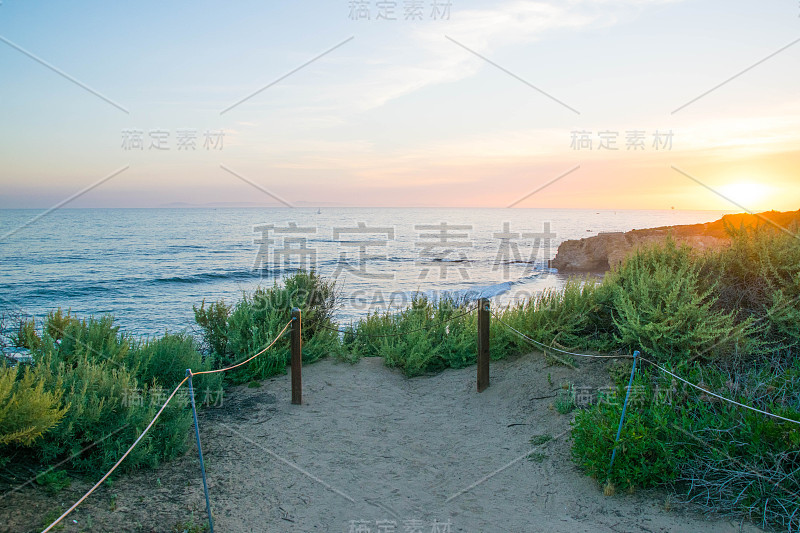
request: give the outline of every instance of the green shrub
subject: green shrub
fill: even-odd
[[[62,390],[57,387],[52,390],[45,390],[45,381],[39,377],[41,373],[29,368],[23,368],[20,373],[20,366],[10,367],[0,365],[0,447],[12,445],[30,446],[46,432],[55,426],[64,418],[69,406],[62,407]]]
[[[797,354],[800,341],[800,315],[797,304],[800,294],[800,248],[797,237],[766,227],[756,230],[745,228],[729,228],[732,240],[730,247],[708,257],[704,267],[704,273],[707,278],[715,280],[719,297],[718,307],[734,313],[738,321],[755,320],[760,327],[759,337],[769,349],[766,353],[784,348],[792,350],[788,354]]]
[[[194,372],[214,369],[215,356],[211,355],[203,357],[196,348],[195,341],[191,336],[184,334],[172,334],[166,333],[164,336],[142,342],[126,354],[124,365],[135,373],[138,383],[155,383],[171,390],[185,377],[186,369],[190,369]],[[200,375],[193,379],[193,385],[199,391],[207,390],[212,391],[219,391],[222,386],[222,373]]]
[[[343,340],[343,348],[359,357],[382,356],[387,366],[400,368],[408,377],[440,371],[446,368],[462,368],[476,363],[477,354],[477,312],[466,313],[474,304],[444,298],[434,303],[422,295],[416,295],[408,308],[396,313],[375,313],[347,328]],[[513,333],[495,321],[490,324],[491,356],[496,359],[518,352],[519,343]]]
[[[620,379],[614,397],[579,412],[573,423],[573,457],[581,468],[600,482],[610,481],[617,489],[664,487],[681,492],[686,499],[703,503],[708,508],[766,520],[771,525],[788,526],[791,513],[784,510],[800,508],[797,492],[800,487],[800,427],[739,408],[677,382],[654,369],[637,370],[613,469],[608,471],[628,379]],[[796,390],[789,394],[786,384],[800,381],[800,363],[785,372],[761,371],[737,375],[733,380],[730,374],[695,364],[688,368],[687,378],[705,388],[741,402],[796,420],[800,420],[800,403]]]
[[[732,313],[713,309],[718,299],[713,293],[717,286],[710,284],[705,290],[701,281],[699,263],[688,246],[678,247],[670,238],[664,245],[641,249],[606,277],[605,283],[612,287],[614,316],[613,320],[618,332],[616,339],[630,350],[637,349],[662,361],[682,362],[701,357],[709,359],[730,354],[736,350],[753,350],[747,335],[752,329],[749,319],[736,326]]]
[[[48,492],[54,494],[70,486],[71,480],[67,472],[63,470],[51,470],[36,476],[35,480],[37,484],[46,488]]]
[[[196,323],[200,326],[203,333],[204,348],[207,353],[222,356],[227,353],[227,324],[231,311],[231,307],[225,304],[223,300],[210,304],[206,309],[206,302],[203,300],[200,307],[193,306]]]
[[[64,467],[74,472],[95,475],[103,473],[122,455],[150,421],[184,373],[186,366],[203,365],[189,338],[169,335],[139,345],[120,333],[111,316],[83,320],[59,310],[49,314],[37,330],[32,320],[23,324],[20,330],[33,358],[33,368],[22,372],[2,369],[6,400],[0,406],[9,408],[5,415],[0,416],[3,434],[18,435],[25,428],[25,438],[5,439],[0,448],[0,462],[14,455],[14,467],[18,469],[25,466],[40,468],[67,459]],[[184,401],[177,397],[167,407],[158,422],[123,463],[122,470],[155,465],[180,453],[185,449],[191,417]],[[13,377],[14,387],[8,396],[9,375]]]
[[[327,355],[340,353],[340,343],[332,317],[336,307],[336,296],[334,283],[326,280],[314,273],[299,272],[268,288],[258,287],[251,294],[243,293],[241,301],[229,307],[220,302],[205,308],[205,302],[195,310],[196,320],[202,331],[203,344],[212,349],[218,365],[230,366],[246,359],[267,347],[290,320],[292,308],[297,307],[302,311],[303,362],[312,362]],[[290,357],[289,336],[287,332],[270,350],[241,368],[225,373],[225,378],[233,383],[243,383],[264,378],[284,372]]]
[[[58,357],[56,352],[35,355],[35,364],[41,367],[49,388],[61,388],[69,409],[61,422],[45,434],[37,446],[37,457],[46,465],[77,454],[69,463],[70,470],[94,475],[104,472],[120,457],[151,420],[172,389],[167,390],[155,382],[144,384],[137,381],[132,371],[108,362],[93,361],[84,356],[68,365]],[[184,403],[174,399],[164,412],[158,422],[128,457],[121,468],[129,471],[141,466],[153,467],[163,460],[171,458],[184,451],[192,418]]]
[[[557,412],[561,414],[569,414],[576,408],[574,391],[571,385],[567,385],[566,387],[559,390],[555,399],[553,405]]]
[[[37,331],[33,320],[24,323],[20,329],[25,331],[27,342],[24,346],[29,348],[34,356],[38,353],[54,353],[57,359],[64,362],[68,369],[82,359],[122,366],[131,347],[130,339],[119,331],[119,327],[115,325],[113,317],[109,315],[82,321],[69,312],[64,313],[59,309],[49,313],[43,323],[41,331]]]
[[[520,305],[509,309],[503,313],[503,320],[532,338],[544,344],[557,347],[588,350],[609,351],[617,348],[613,335],[615,330],[611,317],[610,306],[611,292],[608,286],[588,279],[569,279],[561,291],[549,289]],[[519,347],[526,346],[523,340]]]

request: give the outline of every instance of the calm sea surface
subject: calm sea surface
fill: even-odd
[[[312,267],[325,276],[335,278],[342,297],[339,319],[345,323],[376,309],[404,306],[415,292],[489,297],[500,305],[564,283],[565,277],[546,267],[562,241],[590,236],[603,232],[712,221],[721,217],[722,212],[534,209],[278,208],[204,208],[200,209],[63,209],[54,211],[0,241],[0,308],[40,316],[59,306],[84,316],[112,313],[125,331],[143,336],[192,328],[193,306],[203,301],[237,301],[242,292],[273,281],[300,266]],[[40,210],[0,210],[0,232],[3,236],[41,214]]]

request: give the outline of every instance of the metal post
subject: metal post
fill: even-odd
[[[627,391],[626,394],[616,437],[608,472],[609,477],[611,472],[615,458],[618,443],[620,438],[629,398],[633,382],[637,358],[641,353],[638,351],[634,351],[633,356],[633,363]]]
[[[191,369],[186,369],[186,375],[188,378],[188,383],[191,405],[192,409],[196,436],[196,440],[200,463],[206,504],[210,533],[213,533],[214,529],[206,476],[200,438],[199,427],[194,394]]]
[[[490,328],[490,307],[489,300],[485,298],[480,298],[478,308],[478,318],[477,375],[477,389],[479,393],[484,391],[489,385],[489,372],[490,350],[489,344]]]
[[[302,404],[302,380],[301,376],[302,368],[302,351],[301,328],[301,313],[300,309],[295,307],[292,311],[291,348],[291,403],[297,405]]]

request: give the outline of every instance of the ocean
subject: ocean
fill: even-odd
[[[506,305],[546,289],[562,287],[567,277],[547,267],[561,242],[609,232],[661,226],[707,222],[721,218],[720,211],[543,209],[360,208],[322,208],[59,209],[33,220],[42,210],[0,210],[0,309],[13,314],[23,312],[38,318],[59,307],[82,316],[113,314],[124,332],[140,336],[160,335],[165,332],[193,331],[193,305],[223,299],[231,304],[260,284],[268,285],[299,268],[311,268],[335,281],[342,301],[337,317],[344,324],[374,311],[401,308],[418,292],[433,297],[493,298],[493,305]]]

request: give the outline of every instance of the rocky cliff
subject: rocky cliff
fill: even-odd
[[[716,221],[703,224],[672,226],[615,233],[601,233],[595,236],[578,240],[565,241],[559,246],[556,257],[552,260],[550,266],[562,272],[592,272],[605,271],[617,265],[637,248],[662,241],[670,234],[678,243],[685,243],[700,250],[717,249],[726,246],[730,243],[728,228],[753,227],[765,226],[777,229],[778,226],[785,228],[794,227],[796,232],[800,219],[800,210],[793,212],[778,212],[772,211],[754,215],[746,214],[727,215]]]

